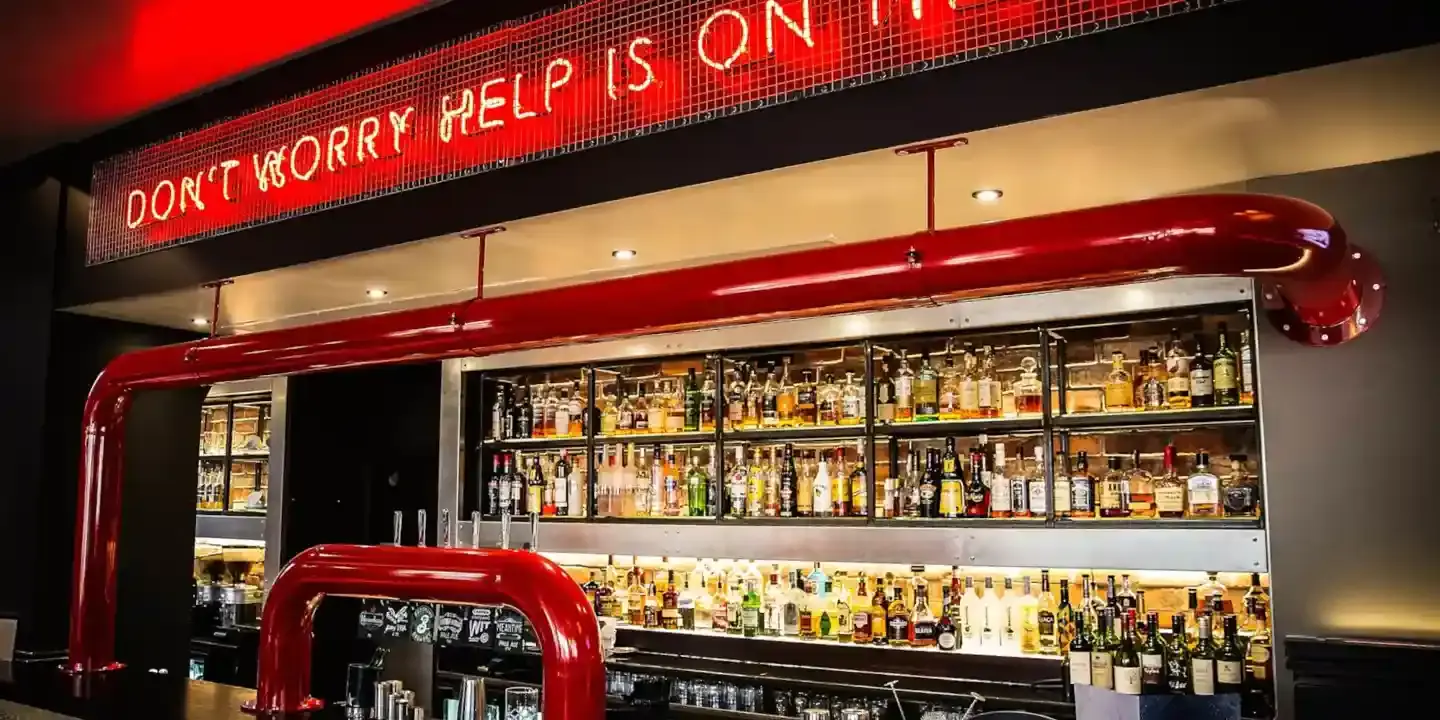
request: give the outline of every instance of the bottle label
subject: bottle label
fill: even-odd
[[[1167,372],[1171,377],[1171,381],[1173,384],[1176,375],[1182,375],[1188,372],[1189,362],[1188,358],[1181,356],[1169,356],[1166,361]]]
[[[1029,482],[1029,511],[1033,514],[1043,515],[1047,512],[1046,491],[1043,481]]]
[[[880,403],[877,407],[877,419],[882,422],[886,422],[893,421],[895,413],[895,407],[893,402],[887,402]]]
[[[1069,653],[1070,671],[1070,679],[1072,684],[1079,685],[1091,685],[1092,675],[1090,661],[1090,655],[1087,653]]]
[[[1249,345],[1243,346],[1240,354],[1241,358],[1241,379],[1243,384],[1243,388],[1253,392],[1254,388],[1253,369],[1252,352]]]
[[[1156,501],[1156,508],[1159,512],[1166,513],[1170,512],[1177,513],[1184,513],[1184,490],[1179,487],[1163,487],[1156,489],[1155,497]]]
[[[1181,375],[1176,375],[1172,374],[1168,379],[1166,385],[1168,393],[1172,395],[1181,395],[1188,394],[1190,386],[1190,382],[1187,376]]]
[[[1129,695],[1138,695],[1142,693],[1142,669],[1137,667],[1114,667],[1114,685],[1117,693]]]
[[[1043,638],[1053,638],[1056,634],[1056,621],[1055,614],[1047,610],[1043,610],[1037,613],[1037,626],[1038,634]]]
[[[991,499],[991,512],[1010,512],[1012,508],[1012,497],[1009,491],[1008,482],[1002,476],[985,473],[986,485],[992,486],[998,482],[1002,487],[992,490]]]
[[[1194,695],[1215,695],[1215,665],[1210,659],[1192,659],[1192,683]]]
[[[1192,396],[1206,396],[1213,395],[1214,389],[1213,376],[1209,370],[1196,370],[1191,372],[1190,377],[1190,392]]]
[[[1090,652],[1091,682],[1092,686],[1113,689],[1113,675],[1111,663],[1112,657],[1109,652],[1101,651],[1094,651]]]
[[[1213,375],[1213,383],[1215,388],[1219,390],[1232,390],[1236,389],[1236,380],[1235,369],[1233,361],[1225,360],[1227,361],[1217,361],[1214,366]]]
[[[922,501],[928,504],[935,498],[936,490],[933,484],[927,483],[922,483],[919,489],[919,494]]]
[[[1192,507],[1199,505],[1218,505],[1220,500],[1218,490],[1218,479],[1212,475],[1204,474],[1198,474],[1189,478],[1189,491],[1190,503]]]
[[[1253,514],[1255,504],[1253,488],[1242,486],[1233,486],[1226,489],[1225,494],[1225,506],[1228,514],[1233,516]]]
[[[981,408],[989,408],[995,406],[994,389],[991,382],[982,380],[978,384],[978,406]]]
[[[979,384],[972,380],[962,380],[959,385],[959,405],[962,411],[978,411],[981,404]]]
[[[1087,512],[1092,510],[1091,486],[1088,478],[1072,481],[1071,495],[1072,499],[1071,504],[1071,510],[1078,512]]]
[[[1228,660],[1220,660],[1216,662],[1217,670],[1217,680],[1219,684],[1238,685],[1242,684],[1243,674],[1243,663],[1240,661]]]
[[[956,648],[957,644],[957,637],[952,629],[939,633],[937,639],[937,643],[940,648],[946,650],[952,650]]]
[[[1011,509],[1013,513],[1021,513],[1028,512],[1027,504],[1028,496],[1028,490],[1024,479],[1020,477],[1016,477],[1010,481]]]
[[[1054,492],[1055,508],[1056,513],[1069,513],[1072,509],[1072,491],[1068,480],[1057,478],[1055,484]],[[1034,497],[1033,487],[1032,489],[1032,502]]]
[[[1161,654],[1141,654],[1140,657],[1143,683],[1147,685],[1158,685],[1162,682],[1164,665],[1164,656]]]
[[[754,607],[744,607],[742,614],[742,626],[745,628],[759,628],[759,610]]]

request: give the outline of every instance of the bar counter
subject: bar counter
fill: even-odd
[[[0,664],[0,718],[14,716],[24,720],[53,720],[58,717],[86,720],[247,720],[254,717],[241,711],[241,705],[255,696],[254,690],[203,681],[193,681],[179,675],[162,675],[127,669],[83,679],[72,678],[59,671],[53,663]],[[343,709],[333,708],[314,714],[316,720],[344,717]]]

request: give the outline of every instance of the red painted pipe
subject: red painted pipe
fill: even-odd
[[[601,720],[604,713],[604,667],[596,615],[579,587],[559,565],[535,553],[507,550],[381,546],[321,545],[300,553],[278,574],[268,594],[262,618],[256,700],[245,708],[261,715],[288,715],[319,709],[321,703],[309,695],[312,618],[321,598],[332,595],[476,604],[507,604],[519,610],[533,625],[542,650],[543,692],[542,716],[549,720]]]
[[[84,673],[113,665],[115,547],[118,534],[120,473],[118,443],[125,398],[131,390],[195,385],[374,364],[435,360],[657,332],[917,305],[961,298],[1090,286],[1183,275],[1223,275],[1261,278],[1295,322],[1318,327],[1338,326],[1353,319],[1368,286],[1355,283],[1358,272],[1343,231],[1325,210],[1292,198],[1252,195],[1199,195],[1172,197],[757,258],[278,331],[232,336],[139,351],[119,357],[100,374],[87,401],[79,489],[68,667]]]

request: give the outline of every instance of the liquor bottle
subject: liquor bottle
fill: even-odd
[[[518,408],[516,417],[515,438],[522,439],[534,436],[534,428],[536,420],[534,410],[534,405],[530,398],[534,395],[531,387],[527,382],[525,393],[517,396],[516,400]]]
[[[1192,694],[1199,696],[1216,695],[1216,651],[1211,636],[1211,628],[1212,618],[1207,613],[1198,618],[1198,638],[1195,646],[1191,651],[1191,682]]]
[[[555,490],[553,498],[553,504],[554,514],[560,516],[571,516],[571,490],[573,481],[572,470],[567,451],[562,449],[555,465],[554,474]],[[575,499],[578,504],[579,500],[577,496]]]
[[[895,383],[891,377],[887,360],[882,359],[880,371],[876,380],[876,423],[894,423],[896,410],[895,395]]]
[[[789,376],[790,360],[787,356],[782,359],[782,369],[776,397],[776,405],[777,425],[781,427],[791,427],[797,424],[796,413],[797,391]]]
[[[525,514],[541,514],[544,504],[544,492],[547,484],[538,454],[531,459],[527,487]]]
[[[1070,480],[1070,500],[1069,516],[1076,518],[1095,518],[1094,499],[1094,476],[1089,472],[1088,453],[1084,451],[1079,451],[1076,457],[1076,469]]]
[[[1259,573],[1251,573],[1251,585],[1243,597],[1243,610],[1244,614],[1241,619],[1241,629],[1250,633],[1256,632],[1260,624],[1260,618],[1262,614],[1268,616],[1269,602],[1268,593],[1262,585]]]
[[[1185,616],[1189,633],[1186,638],[1187,645],[1192,646],[1194,645],[1198,629],[1198,617],[1202,614],[1198,598],[1198,593],[1196,588],[1189,588],[1187,592],[1187,608]]]
[[[779,412],[779,386],[772,371],[766,373],[766,378],[761,391],[761,427],[772,428],[779,427],[780,423]]]
[[[726,633],[732,635],[743,635],[745,630],[744,617],[744,602],[745,594],[743,590],[746,581],[737,569],[733,569],[729,581],[729,591],[726,598]]]
[[[1026,484],[1028,491],[1028,502],[1030,517],[1043,518],[1047,515],[1049,507],[1044,459],[1044,448],[1038,445],[1034,449],[1034,462],[1031,470],[1026,479]],[[1068,510],[1068,496],[1066,504]]]
[[[637,394],[632,406],[632,413],[631,430],[637,434],[645,434],[653,431],[650,422],[652,415],[651,403],[647,397],[644,382],[636,382]],[[663,405],[658,396],[654,404],[658,407],[663,409]],[[656,416],[660,415],[657,411]]]
[[[1067,647],[1075,632],[1075,621],[1079,611],[1070,603],[1070,584],[1068,578],[1061,578],[1060,585],[1059,604],[1056,611],[1057,632],[1061,648]]]
[[[979,376],[977,380],[978,408],[979,416],[985,418],[996,418],[1001,416],[1002,394],[1001,385],[997,378],[993,351],[991,346],[987,345],[983,349],[983,356],[980,362]]]
[[[1215,404],[1219,406],[1234,406],[1240,403],[1239,371],[1237,354],[1228,346],[1228,328],[1224,322],[1218,324],[1218,343],[1212,366],[1212,373]]]
[[[953,350],[947,350],[944,363],[939,373],[939,420],[945,421],[961,420],[959,401],[959,371],[955,365]]]
[[[750,517],[759,517],[764,515],[765,495],[765,475],[767,468],[761,462],[760,450],[756,447],[752,452],[752,459],[750,464],[746,469],[745,482],[746,486],[745,495],[745,516]]]
[[[1104,606],[1110,609],[1113,618],[1117,618],[1121,617],[1121,608],[1119,600],[1115,577],[1114,575],[1108,575],[1106,586],[1106,598]]]
[[[1010,478],[1007,473],[1004,443],[996,443],[994,447],[994,464],[988,468],[984,477],[985,483],[991,490],[990,509],[990,517],[999,518],[1007,518],[1016,517],[1013,511],[1015,498]],[[1020,500],[1023,509],[1026,494],[1022,483]]]
[[[1255,381],[1253,367],[1253,350],[1250,340],[1250,334],[1248,330],[1242,330],[1240,336],[1240,349],[1239,353],[1240,371],[1240,400],[1241,404],[1249,405],[1254,403]]]
[[[1004,635],[1006,615],[1003,600],[995,589],[992,577],[986,577],[984,581],[984,594],[980,601],[979,634],[980,644],[987,647],[999,647],[1002,643]]]
[[[913,447],[907,453],[897,497],[901,505],[899,516],[910,518],[920,518],[920,486],[926,469],[920,463],[918,450]]]
[[[764,504],[763,513],[765,517],[780,517],[780,485],[781,463],[777,461],[774,449],[769,449],[767,453],[764,467],[763,480]]]
[[[809,452],[803,455],[797,466],[797,485],[795,491],[795,513],[797,517],[809,517],[813,515],[814,509],[814,475],[818,471]]]
[[[1141,609],[1139,606],[1139,599],[1136,593],[1132,588],[1129,574],[1123,574],[1121,588],[1114,594],[1115,605],[1119,608],[1122,613],[1127,612],[1134,611],[1138,613]]]
[[[834,450],[830,466],[830,491],[831,515],[835,517],[848,517],[851,513],[851,476],[846,464],[845,453],[843,449]]]
[[[761,417],[763,410],[763,392],[762,383],[757,380],[754,366],[747,366],[743,417],[742,422],[742,429],[759,429],[763,423]]]
[[[803,370],[801,374],[801,383],[795,387],[795,396],[794,425],[809,427],[818,425],[818,396],[814,373],[812,370]]]
[[[1205,354],[1201,337],[1197,334],[1193,339],[1194,353],[1190,363],[1190,399],[1191,407],[1211,407],[1215,405],[1215,395],[1213,371],[1213,366],[1210,359]]]
[[[965,343],[962,358],[962,366],[957,375],[957,403],[959,412],[962,419],[980,418],[979,393],[979,373],[977,359],[970,343]]]
[[[1113,657],[1119,645],[1113,629],[1113,616],[1109,608],[1105,608],[1096,616],[1097,622],[1091,641],[1090,663],[1091,667],[1091,685],[1107,689],[1114,689],[1115,676],[1114,678]]]
[[[1150,473],[1143,468],[1139,449],[1132,452],[1132,467],[1126,474],[1125,485],[1128,490],[1128,510],[1130,518],[1145,519],[1153,519],[1155,515],[1155,487],[1154,480]]]
[[[727,490],[728,488],[726,514],[734,519],[747,516],[747,505],[749,497],[749,484],[750,470],[745,462],[744,449],[736,446],[734,460],[728,474]]]
[[[1186,621],[1184,616],[1178,613],[1172,616],[1171,636],[1165,647],[1165,685],[1168,693],[1182,695],[1191,694],[1192,659],[1186,633]]]
[[[1247,644],[1244,670],[1245,674],[1242,699],[1242,709],[1248,709],[1247,717],[1268,717],[1273,715],[1273,659],[1271,651],[1271,632],[1268,622],[1268,609],[1257,607],[1256,616],[1256,627]]]
[[[1220,613],[1227,613],[1231,611],[1231,604],[1226,598],[1226,587],[1219,581],[1217,572],[1209,571],[1207,575],[1207,580],[1197,588],[1198,600],[1202,607],[1211,608],[1218,604]],[[1217,616],[1211,630],[1218,626],[1219,619]]]
[[[730,628],[730,618],[732,614],[729,601],[729,593],[728,580],[724,571],[711,575],[714,586],[711,590],[711,629],[718,633],[728,633]]]
[[[503,440],[508,438],[505,420],[507,413],[507,385],[502,384],[497,387],[494,400],[491,407],[488,438],[496,440]]]
[[[938,374],[932,365],[929,353],[922,354],[921,366],[915,378],[914,386],[914,419],[918,422],[935,421],[939,419],[938,391]]]
[[[892,646],[907,646],[910,641],[910,620],[909,611],[903,596],[903,589],[897,584],[891,590],[892,594],[887,611],[887,643]]]
[[[502,464],[506,453],[495,453],[492,458],[492,469],[487,483],[489,500],[488,515],[500,515],[502,511],[501,506],[503,501],[508,503],[507,475]]]
[[[957,518],[963,516],[965,507],[964,492],[965,488],[954,438],[946,438],[944,452],[940,459],[939,500],[938,498],[939,518]]]
[[[1013,384],[1017,415],[1023,416],[1038,415],[1043,412],[1043,406],[1042,385],[1038,376],[1038,363],[1033,357],[1025,357],[1020,360],[1020,379]]]
[[[1239,643],[1236,615],[1228,614],[1223,617],[1223,637],[1215,652],[1216,676],[1216,693],[1221,694],[1238,694],[1242,692],[1244,681],[1244,668],[1246,652]]]
[[[1083,617],[1078,617],[1073,635],[1068,645],[1067,658],[1069,665],[1069,680],[1072,685],[1093,685],[1093,670],[1091,664],[1093,645]]]
[[[869,644],[872,639],[872,627],[871,616],[872,602],[868,588],[866,575],[862,571],[860,575],[853,606],[852,623],[852,642],[856,644]]]
[[[700,430],[700,421],[701,391],[695,368],[688,368],[685,384],[683,404],[684,412],[684,423],[683,430],[687,432],[695,432]]]
[[[783,448],[782,462],[779,474],[779,517],[796,517],[796,494],[798,489],[799,481],[793,455],[793,445],[787,442]]]
[[[665,496],[664,511],[665,516],[677,517],[687,514],[689,505],[688,490],[688,484],[681,478],[681,466],[677,463],[674,446],[668,446],[664,471],[664,492]]]
[[[1230,462],[1230,471],[1222,481],[1222,492],[1224,500],[1224,516],[1230,518],[1258,518],[1260,514],[1259,487],[1256,478],[1247,471],[1246,464],[1249,456],[1243,454],[1231,454],[1229,458]]]
[[[699,430],[703,432],[713,432],[716,426],[717,416],[717,386],[713,369],[707,368],[703,384],[701,388],[701,395],[699,403],[700,411],[700,419]]]
[[[619,402],[617,409],[617,415],[616,434],[622,435],[634,433],[635,407],[628,391],[624,386],[624,377],[617,377],[616,385]]]
[[[959,601],[958,609],[960,617],[960,629],[963,645],[975,646],[980,644],[984,613],[983,601],[975,589],[973,576],[966,576],[965,581],[965,590]],[[952,568],[953,573],[957,568]]]
[[[972,518],[985,518],[990,516],[992,497],[990,482],[987,482],[989,472],[986,466],[986,454],[977,446],[970,451],[970,473],[968,478],[961,476],[959,480],[963,488],[962,500],[964,516]]]
[[[818,413],[818,424],[822,426],[832,426],[840,424],[841,406],[841,389],[834,381],[833,375],[826,373],[817,391]]]
[[[1194,471],[1187,480],[1187,492],[1188,496],[1187,517],[1200,518],[1210,518],[1219,517],[1223,514],[1220,498],[1220,483],[1217,477],[1210,472],[1209,457],[1208,453],[1201,451],[1196,454]]]
[[[559,407],[559,398],[547,374],[544,385],[545,393],[542,403],[542,419],[540,437],[553,437],[557,435],[557,414]]]
[[[778,564],[772,564],[769,581],[761,598],[762,606],[760,615],[761,619],[760,634],[767,636],[780,636],[784,621],[784,607],[786,599],[786,589],[779,584],[780,572]]]
[[[679,606],[679,592],[675,579],[674,570],[670,568],[667,572],[667,581],[666,588],[661,595],[660,627],[669,630],[678,630],[680,625]]]
[[[865,443],[862,439],[856,442],[856,461],[848,476],[850,493],[850,509],[849,514],[859,517],[864,517],[870,515],[870,483],[867,472],[866,459],[864,453]],[[883,499],[887,494],[882,491],[881,508],[885,507],[887,501]]]
[[[940,517],[941,485],[941,465],[938,452],[932,448],[927,448],[925,471],[920,480],[919,491],[920,501],[919,506],[920,516],[926,518],[933,518]]]
[[[798,638],[803,639],[816,639],[818,635],[818,629],[816,625],[817,615],[817,605],[813,587],[807,579],[802,579],[802,593],[798,601]]]
[[[645,612],[646,590],[643,573],[638,566],[632,568],[630,582],[628,589],[628,601],[627,608],[630,624],[637,627],[643,627],[645,623]]]
[[[1165,661],[1166,649],[1161,637],[1158,612],[1149,612],[1146,617],[1147,636],[1143,644],[1138,649],[1141,673],[1141,693],[1146,694],[1162,694],[1166,692]]]
[[[1164,450],[1162,475],[1154,481],[1156,516],[1165,519],[1178,519],[1186,516],[1187,500],[1187,483],[1179,477],[1176,468],[1176,450],[1174,445],[1167,445]]]
[[[1018,600],[1019,648],[1022,653],[1029,654],[1040,653],[1039,614],[1040,602],[1032,593],[1031,579],[1028,575],[1021,579],[1023,593]]]
[[[895,422],[912,422],[915,418],[914,393],[914,376],[905,350],[901,349],[894,383],[895,387]]]
[[[957,631],[953,618],[948,614],[942,614],[936,624],[936,646],[943,651],[952,651],[960,649],[962,645],[961,634]]]
[[[744,637],[755,637],[760,634],[762,625],[761,618],[761,611],[762,605],[760,596],[753,581],[747,581],[745,593],[742,600],[741,633]]]
[[[929,608],[928,589],[925,579],[919,574],[923,571],[923,566],[912,566],[914,577],[912,581],[913,585],[914,608],[910,625],[910,644],[915,647],[935,647],[938,643],[938,620]]]
[[[745,409],[745,365],[738,362],[735,368],[731,373],[725,388],[726,399],[725,408],[725,429],[732,432],[743,428]]]
[[[1178,329],[1172,329],[1170,340],[1166,355],[1167,387],[1167,406],[1171,409],[1183,409],[1191,407],[1191,397],[1190,358],[1181,341]]]
[[[1104,518],[1124,518],[1130,516],[1130,503],[1127,478],[1121,467],[1122,459],[1117,456],[1111,456],[1107,458],[1108,470],[1101,483],[1099,502],[1099,515]]]
[[[834,496],[833,489],[834,469],[828,459],[826,451],[819,451],[814,478],[811,482],[812,488],[811,514],[815,517],[829,517],[833,515]]]
[[[667,384],[664,403],[667,415],[666,432],[671,433],[678,433],[685,432],[687,417],[687,405],[686,401],[687,395],[683,382],[673,381]]]
[[[1106,412],[1127,412],[1135,409],[1134,394],[1134,387],[1131,375],[1125,368],[1125,356],[1123,352],[1117,350],[1112,353],[1111,362],[1111,371],[1107,374],[1104,384],[1104,403]]]
[[[833,640],[844,643],[853,643],[853,613],[848,589],[845,584],[845,573],[838,570],[832,583],[833,592],[834,628]]]
[[[1140,403],[1144,410],[1162,410],[1167,409],[1167,380],[1164,369],[1160,362],[1158,348],[1142,352],[1142,362],[1144,366],[1144,380],[1140,387],[1139,397]]]
[[[1034,652],[1044,655],[1060,655],[1064,649],[1060,625],[1057,620],[1060,609],[1055,596],[1052,592],[1048,570],[1041,569],[1041,592],[1035,603],[1035,617],[1036,635]]]
[[[841,390],[841,403],[839,424],[844,425],[858,425],[864,422],[866,412],[864,395],[861,385],[855,381],[854,373],[847,371],[845,382]]]
[[[1113,653],[1112,661],[1115,691],[1125,695],[1139,695],[1144,692],[1142,663],[1140,656],[1140,648],[1135,629],[1135,616],[1130,612],[1122,617],[1122,635],[1118,646]]]
[[[881,578],[877,577],[874,591],[871,597],[871,606],[868,614],[871,622],[870,636],[872,645],[887,645],[889,635],[888,598]]]
[[[782,611],[781,635],[788,637],[798,637],[800,633],[800,612],[805,600],[805,595],[798,570],[793,570],[789,573]]]

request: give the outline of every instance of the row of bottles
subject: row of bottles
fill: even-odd
[[[1254,391],[1253,354],[1248,331],[1241,331],[1239,352],[1230,345],[1227,324],[1218,324],[1215,352],[1208,354],[1202,334],[1194,335],[1188,352],[1178,330],[1172,329],[1169,344],[1163,351],[1158,344],[1142,350],[1134,372],[1127,370],[1125,352],[1116,349],[1111,355],[1111,370],[1105,379],[1103,400],[1105,412],[1123,412],[1241,405],[1253,403]]]

